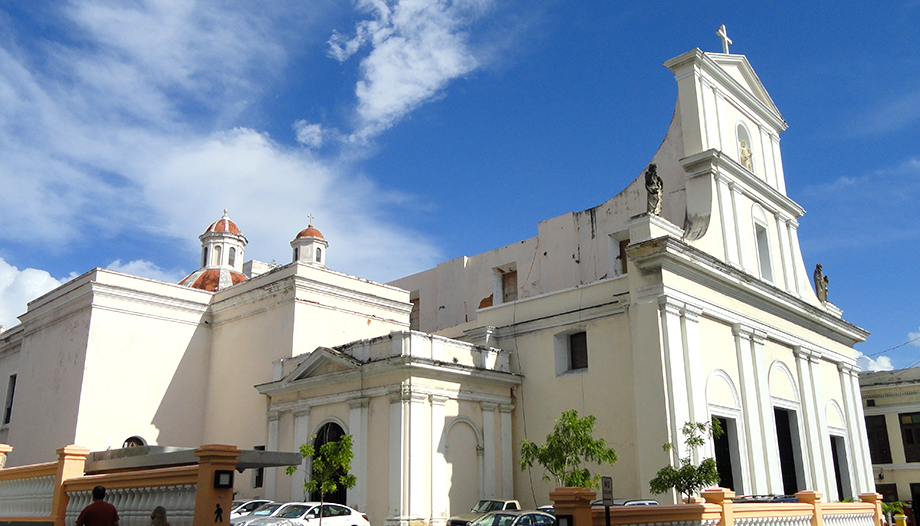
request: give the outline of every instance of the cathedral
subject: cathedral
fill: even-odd
[[[542,441],[564,409],[598,417],[596,433],[617,450],[619,461],[598,471],[614,478],[617,497],[650,498],[649,479],[684,452],[682,425],[718,419],[725,432],[693,455],[717,459],[722,485],[740,494],[788,494],[811,488],[832,502],[875,490],[853,347],[869,333],[844,320],[801,255],[797,230],[803,208],[786,195],[779,136],[787,125],[745,56],[727,52],[689,51],[664,63],[677,82],[677,100],[667,135],[646,166],[626,168],[636,178],[618,194],[595,207],[540,221],[535,237],[473,256],[457,258],[385,285],[328,269],[330,244],[312,223],[292,235],[290,264],[275,266],[243,259],[248,241],[226,211],[201,234],[200,268],[176,285],[97,268],[30,302],[20,324],[0,334],[0,380],[9,379],[0,443],[12,444],[11,466],[52,460],[55,449],[70,443],[101,450],[128,443],[188,447],[211,443],[272,451],[294,451],[304,442],[352,434],[357,485],[333,498],[366,512],[372,523],[396,526],[424,523],[443,526],[449,516],[469,509],[478,498],[518,498],[526,507],[547,503],[550,486],[538,468],[522,471],[518,463],[521,440]],[[278,467],[236,477],[236,496],[304,501],[303,474],[288,476]],[[671,453],[661,450],[666,441],[678,446]]]

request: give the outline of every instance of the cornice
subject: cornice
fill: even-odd
[[[763,205],[773,213],[796,218],[803,216],[805,212],[804,208],[759,178],[722,151],[715,149],[711,149],[679,159],[679,161],[685,172],[685,179],[689,180],[698,177],[710,175],[720,179],[725,179],[745,196]],[[736,183],[742,183],[741,187]]]
[[[867,331],[831,315],[816,307],[742,270],[728,264],[692,246],[672,237],[662,237],[632,244],[627,247],[627,254],[640,270],[651,271],[659,268],[691,280],[713,290],[821,334],[850,347],[858,342],[864,341],[868,335]]]
[[[585,323],[592,320],[625,313],[629,303],[629,293],[625,292],[613,295],[613,301],[597,305],[586,306],[582,308],[560,313],[555,313],[542,317],[529,320],[517,320],[514,324],[496,327],[492,328],[492,337],[499,339],[520,336],[531,333],[569,325],[576,323]]]

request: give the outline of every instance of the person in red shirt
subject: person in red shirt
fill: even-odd
[[[94,502],[83,509],[76,522],[76,526],[118,526],[119,518],[115,506],[104,501],[106,489],[102,486],[95,486],[92,493]]]

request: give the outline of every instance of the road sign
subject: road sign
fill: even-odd
[[[602,492],[603,504],[606,506],[613,506],[613,481],[612,477],[604,476],[602,479]]]

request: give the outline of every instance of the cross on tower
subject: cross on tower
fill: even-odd
[[[723,23],[717,31],[717,35],[722,39],[723,53],[725,54],[729,54],[729,47],[732,43],[731,39],[727,35],[726,28]]]
[[[309,222],[309,226],[312,226],[312,222],[314,219],[314,217],[311,213],[309,216],[308,214]]]

